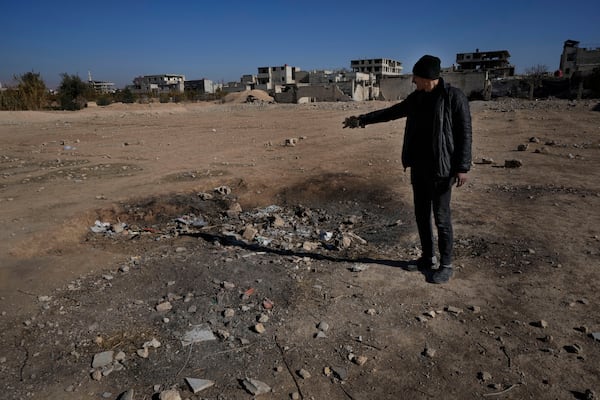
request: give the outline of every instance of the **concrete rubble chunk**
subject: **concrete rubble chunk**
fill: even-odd
[[[176,390],[166,390],[162,392],[161,392],[159,396],[159,400],[181,400],[181,398],[180,393]]]
[[[243,380],[243,384],[246,390],[253,395],[259,395],[271,392],[271,387],[265,383],[261,381],[251,378],[247,378]]]
[[[166,312],[172,309],[172,306],[170,302],[168,301],[156,305],[156,311],[161,312]]]
[[[119,395],[118,400],[133,400],[134,398],[134,390],[132,389],[130,389],[124,392]]]
[[[98,353],[94,355],[92,363],[92,368],[101,368],[106,366],[112,363],[113,361],[114,351],[106,351],[104,352]]]
[[[453,314],[458,314],[462,313],[462,309],[461,309],[457,307],[452,306],[448,306],[445,308],[445,312],[446,311]]]
[[[196,394],[197,393],[213,386],[214,386],[215,382],[211,380],[195,378],[185,378],[186,383],[188,384],[192,392],[192,393]]]
[[[212,341],[217,339],[213,332],[207,324],[201,324],[199,325],[194,325],[191,330],[185,332],[181,339],[182,344],[184,347],[194,343],[206,341]]]

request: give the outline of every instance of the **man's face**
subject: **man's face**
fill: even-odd
[[[414,75],[413,76],[412,81],[416,86],[416,90],[419,91],[431,92],[436,86],[438,82],[438,79],[433,80],[424,78]]]

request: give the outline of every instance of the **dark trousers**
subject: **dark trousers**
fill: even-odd
[[[416,173],[411,172],[415,215],[422,249],[422,257],[430,257],[434,256],[434,241],[431,217],[432,212],[437,229],[438,237],[438,248],[440,255],[440,265],[452,265],[453,238],[453,231],[451,217],[451,210],[450,205],[452,184],[454,183],[454,178],[446,178],[436,179]]]

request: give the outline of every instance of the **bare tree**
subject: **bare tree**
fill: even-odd
[[[533,98],[535,88],[541,86],[542,81],[543,77],[548,75],[549,71],[547,65],[538,64],[531,67],[525,69],[525,74],[530,85],[529,95],[529,99],[532,100]]]

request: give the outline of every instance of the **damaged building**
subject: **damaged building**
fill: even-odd
[[[476,49],[476,51],[471,53],[457,53],[456,58],[456,66],[455,70],[458,72],[468,72],[487,71],[489,79],[500,78],[504,78],[514,76],[515,67],[509,62],[510,54],[507,50],[487,51],[482,52]]]
[[[570,78],[575,74],[585,75],[594,71],[594,69],[600,68],[600,48],[587,48],[579,47],[580,42],[573,40],[567,40],[564,42],[563,51],[560,60],[560,70],[565,78]]]

